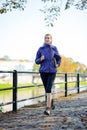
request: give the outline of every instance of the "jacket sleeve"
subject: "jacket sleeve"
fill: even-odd
[[[37,64],[41,64],[42,60],[41,62],[41,57],[40,48],[39,48],[36,54],[35,63]]]
[[[56,59],[57,64],[60,66],[61,61],[61,57],[59,53],[57,48],[55,46],[55,55],[54,56]]]

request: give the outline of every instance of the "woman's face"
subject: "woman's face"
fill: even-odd
[[[45,36],[45,43],[47,44],[51,44],[52,42],[52,37],[50,35],[46,35],[48,36]]]

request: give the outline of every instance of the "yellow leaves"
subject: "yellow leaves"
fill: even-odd
[[[61,64],[58,70],[61,72],[78,72],[76,71],[83,72],[84,71],[85,65],[82,64],[78,62],[76,62],[71,58],[67,58],[64,56],[62,56],[61,63]]]

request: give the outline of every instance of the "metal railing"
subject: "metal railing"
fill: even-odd
[[[45,94],[29,98],[20,100],[17,99],[18,89],[33,87],[38,86],[42,86],[44,85],[40,82],[36,83],[35,82],[36,77],[38,79],[40,79],[39,72],[33,72],[23,71],[19,71],[13,70],[15,71],[0,71],[0,75],[2,72],[2,74],[7,73],[12,74],[12,87],[4,88],[0,88],[0,91],[12,90],[12,94],[13,98],[12,102],[9,102],[0,104],[0,107],[3,106],[7,105],[12,104],[12,111],[17,112],[17,103],[20,102],[32,99],[39,98],[45,96]],[[75,83],[76,89],[77,93],[80,93],[80,82],[87,82],[87,75],[86,75],[82,73],[57,73],[56,78],[54,85],[59,84],[63,84],[64,87],[63,92],[64,90],[64,95],[66,98],[68,94],[69,93],[67,92],[72,90],[67,88],[70,86],[68,86],[69,82],[71,85],[71,83]],[[18,87],[18,74],[28,74],[32,75],[32,84],[27,86],[22,86]],[[60,81],[57,80],[60,79]]]

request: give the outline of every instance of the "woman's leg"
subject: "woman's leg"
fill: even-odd
[[[52,97],[51,93],[47,93],[47,107],[50,108],[51,107],[51,103]]]
[[[55,73],[48,73],[48,76],[46,84],[46,93],[51,93],[53,84],[55,79],[56,75]]]
[[[54,73],[40,73],[41,78],[45,89],[46,95],[46,109],[45,114],[49,115],[50,114],[50,110],[52,102],[52,96],[51,91],[53,84],[53,83],[55,79],[56,74]]]
[[[54,73],[49,73],[48,76],[47,84],[46,89],[47,103],[46,101],[47,105],[46,103],[47,108],[45,112],[45,115],[47,111],[48,115],[50,114],[50,110],[52,103],[52,96],[51,91],[53,84],[53,83],[55,79],[56,74]]]
[[[46,111],[45,109],[44,114],[49,115],[50,115],[51,102],[52,97],[51,94],[52,93],[47,93],[46,96],[47,94],[46,106]]]
[[[45,92],[46,92],[47,83],[48,79],[48,77],[47,73],[42,72],[41,74],[40,72],[40,76],[44,86]]]
[[[44,86],[45,92],[45,101],[47,105],[47,95],[46,90],[48,78],[48,74],[43,72],[41,72],[40,75],[42,81]]]

